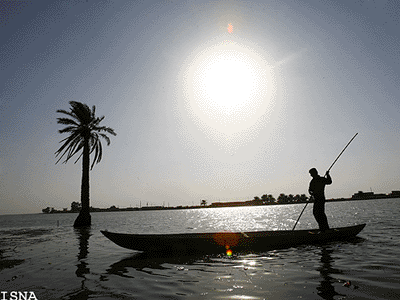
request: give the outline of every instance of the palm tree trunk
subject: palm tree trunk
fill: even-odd
[[[89,201],[89,172],[90,162],[89,143],[89,139],[85,137],[84,142],[82,162],[82,172],[81,195],[81,200],[82,208],[76,220],[75,219],[74,227],[83,227],[90,226],[91,224],[90,208]]]

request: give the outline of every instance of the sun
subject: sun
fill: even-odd
[[[186,67],[182,70],[184,98],[186,110],[196,123],[202,126],[211,127],[222,133],[230,135],[247,129],[256,123],[258,119],[270,109],[275,88],[273,70],[262,55],[248,46],[231,40],[225,40],[214,44],[209,43],[196,49],[186,60]]]
[[[230,114],[241,109],[248,104],[252,97],[257,85],[257,74],[253,68],[249,58],[237,51],[225,51],[221,50],[212,54],[203,61],[197,70],[194,78],[197,95],[202,98],[202,107],[213,110],[220,110],[221,113]]]

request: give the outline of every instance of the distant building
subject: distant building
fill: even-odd
[[[360,191],[357,193],[353,194],[352,199],[356,200],[361,199],[379,199],[386,198],[389,196],[386,194],[381,193],[379,194],[374,194],[374,192],[364,192]],[[399,195],[400,197],[400,194]]]
[[[210,207],[229,207],[246,206],[252,206],[261,205],[265,204],[263,200],[259,199],[255,199],[253,200],[246,201],[228,202],[215,202],[210,205]]]
[[[165,207],[161,206],[145,206],[140,209],[144,210],[161,210]]]
[[[237,201],[239,202],[215,202],[210,205],[212,207],[228,207],[243,206],[248,205],[247,203],[242,201],[241,202]]]
[[[375,198],[379,199],[386,198],[389,196],[386,194],[381,193],[379,194],[375,194]]]
[[[353,194],[352,199],[370,199],[375,198],[375,196],[373,192],[366,192],[360,191],[357,193]]]

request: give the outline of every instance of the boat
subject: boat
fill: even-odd
[[[137,234],[117,233],[106,231],[101,231],[102,234],[117,245],[127,249],[148,252],[159,252],[175,254],[196,252],[209,253],[219,253],[231,251],[239,252],[244,251],[268,250],[292,247],[305,244],[319,244],[334,241],[347,240],[353,238],[364,228],[366,224],[361,224],[345,227],[333,228],[321,233],[318,229],[304,230],[260,231],[246,232],[226,232],[228,231],[209,233],[193,233],[171,234]]]

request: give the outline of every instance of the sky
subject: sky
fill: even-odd
[[[0,214],[39,213],[45,207],[70,208],[72,201],[80,201],[82,162],[56,163],[55,153],[67,135],[57,133],[64,126],[57,124],[58,109],[70,110],[69,100],[96,106],[96,115],[105,117],[101,125],[113,128],[117,136],[110,135],[110,147],[103,141],[103,160],[90,171],[90,204],[94,207],[135,207],[141,205],[189,206],[207,202],[250,200],[264,194],[308,194],[309,168],[316,167],[322,176],[351,138],[359,133],[330,171],[333,184],[326,187],[326,198],[350,197],[358,191],[385,193],[400,189],[400,75],[400,4],[397,0],[321,1],[306,0],[196,1],[54,0],[2,1],[0,8]]]

